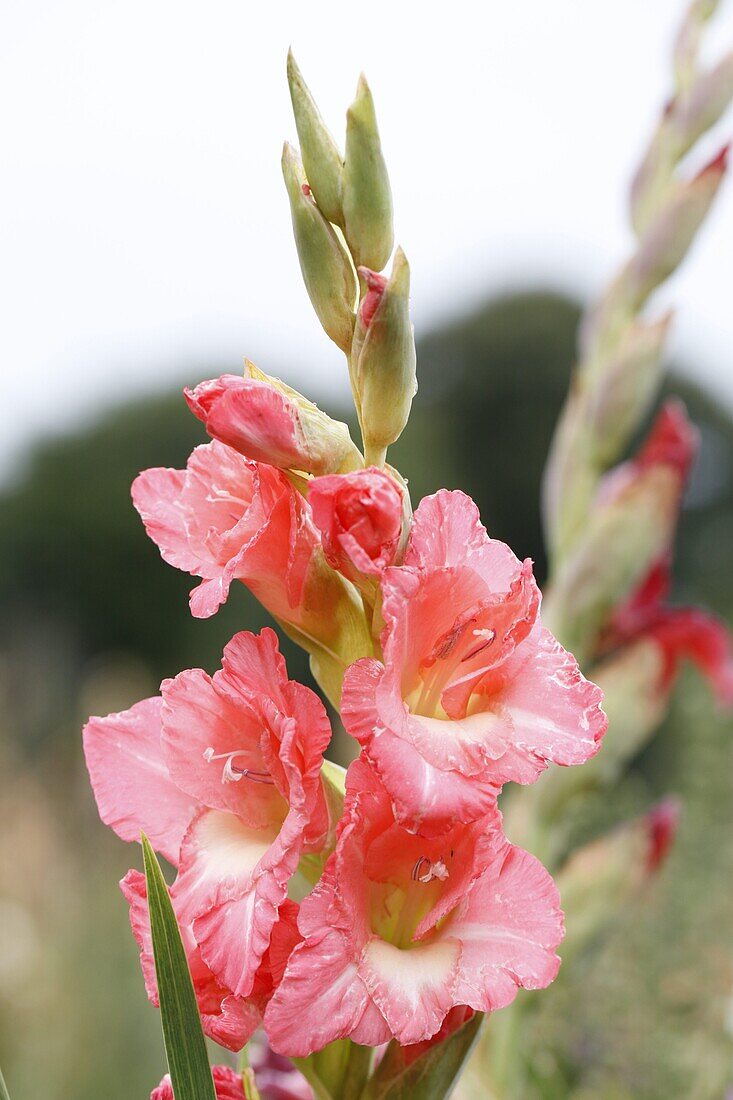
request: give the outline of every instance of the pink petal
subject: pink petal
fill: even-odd
[[[375,937],[366,945],[359,963],[359,973],[375,1003],[385,1018],[392,1033],[401,1044],[410,1044],[429,1039],[439,1030],[447,1013],[455,1003],[454,989],[462,948],[457,940],[442,939],[438,942],[413,947],[409,950],[403,950]]]
[[[182,922],[177,912],[182,939],[189,963],[194,988],[201,1013],[202,1027],[207,1035],[229,1049],[238,1050],[242,1048],[262,1021],[259,1007],[234,996],[218,982],[202,961],[190,928]],[[145,876],[131,869],[120,884],[123,893],[130,905],[130,919],[133,932],[140,948],[140,958],[147,995],[152,1003],[157,1006],[159,1001],[148,909]]]
[[[339,931],[326,929],[319,938],[299,945],[292,954],[282,981],[269,1003],[265,1015],[265,1027],[273,1050],[291,1057],[304,1057],[338,1039],[349,1037],[363,1045],[376,1046],[390,1039],[389,1027],[371,1001],[354,959],[349,955],[347,939]]]
[[[244,1100],[244,1094],[242,1076],[227,1066],[212,1066],[212,1073],[215,1089],[216,1100]],[[150,1100],[174,1100],[174,1096],[170,1077],[167,1073],[157,1088],[151,1093]]]
[[[276,828],[256,830],[249,828],[234,815],[205,810],[195,820],[182,844],[180,872],[172,890],[182,920],[193,923],[195,936],[205,962],[222,982],[240,997],[251,994],[256,973],[268,948],[273,927],[278,919],[278,911],[287,894],[287,885],[297,867],[301,848],[302,827],[287,820],[279,834]]]
[[[196,802],[177,786],[168,771],[161,747],[161,699],[157,697],[140,701],[127,711],[101,718],[91,717],[83,731],[85,757],[101,819],[125,841],[139,841],[141,832],[146,833],[154,847],[172,863],[177,864],[182,838],[195,812]]]
[[[478,508],[469,496],[458,490],[451,491],[443,489],[421,501],[413,517],[408,546],[405,556],[405,565],[421,568],[439,568],[472,564],[474,558],[481,557],[482,569],[491,575],[494,590],[507,590],[521,565],[505,543],[489,538],[481,522]]]
[[[550,875],[535,858],[522,850],[507,844],[497,854],[495,860],[475,883],[462,904],[446,923],[445,934],[455,936],[462,944],[459,978],[455,991],[456,1002],[466,1004],[478,1010],[489,1011],[503,1007],[513,1001],[518,988],[537,989],[545,987],[555,979],[560,960],[554,952],[563,935],[563,923],[557,890]]]
[[[240,696],[237,704],[217,689],[215,681],[201,670],[188,670],[163,683],[163,749],[170,773],[180,788],[207,807],[236,814],[253,829],[281,824],[287,810],[287,803],[272,781],[250,780],[245,776],[238,781],[227,782],[223,777],[228,754],[237,753],[233,760],[238,768],[248,769],[260,776],[267,772],[261,745],[262,723],[251,709],[244,706]]]

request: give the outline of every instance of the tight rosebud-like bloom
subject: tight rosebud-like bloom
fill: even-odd
[[[372,467],[344,475],[332,475],[312,480],[309,485],[308,498],[315,525],[319,530],[328,563],[357,584],[363,577],[378,578],[387,566],[393,563],[399,547],[402,534],[404,506],[402,493],[394,478],[382,470]]]
[[[361,659],[346,672],[341,713],[346,728],[363,746],[394,801],[398,818],[413,830],[435,835],[458,822],[472,822],[490,809],[499,786],[508,781],[532,783],[549,762],[566,765],[582,763],[596,753],[607,725],[598,688],[583,677],[574,658],[542,627],[539,617],[540,596],[529,562],[520,563],[506,545],[488,537],[474,504],[464,493],[443,490],[421,502],[414,517],[403,565],[386,570],[382,578],[383,660]]]
[[[559,962],[554,950],[564,934],[558,894],[548,873],[534,857],[510,845],[503,834],[497,810],[469,826],[458,826],[433,841],[408,833],[395,819],[389,795],[363,757],[349,768],[346,803],[337,846],[316,889],[301,904],[298,924],[304,939],[292,952],[281,983],[266,1009],[265,1024],[272,1047],[289,1056],[304,1056],[339,1038],[351,1037],[355,1042],[373,1047],[394,1036],[402,1046],[422,1042],[437,1034],[455,1005],[488,1012],[511,1003],[519,987],[541,989],[554,980]]]
[[[211,677],[201,670],[189,670],[162,684],[162,698],[143,701],[125,713],[90,719],[84,731],[84,751],[101,818],[125,840],[138,839],[142,831],[179,870],[171,892],[180,923],[191,927],[203,960],[219,981],[240,998],[250,996],[292,878],[304,853],[322,851],[329,829],[329,816],[320,771],[331,730],[323,704],[309,688],[288,680],[274,632],[266,628],[259,636],[240,632],[225,648],[221,670]]]
[[[213,1066],[212,1073],[215,1089],[216,1100],[244,1100],[245,1095],[243,1087],[242,1076],[227,1066]],[[166,1074],[158,1086],[151,1093],[150,1100],[174,1100],[174,1095],[170,1075]]]
[[[279,380],[268,376],[247,360],[244,377],[227,374],[202,382],[193,389],[183,390],[190,409],[204,424],[209,435],[232,448],[249,459],[287,470],[301,471],[321,475],[360,465],[360,454],[351,439],[346,424],[333,420],[300,394]]]
[[[364,266],[358,270],[366,288],[357,318],[350,360],[351,381],[363,437],[367,462],[382,466],[385,449],[399,438],[408,420],[412,401],[417,389],[414,334],[409,314],[409,266],[402,250],[397,248],[389,280]]]

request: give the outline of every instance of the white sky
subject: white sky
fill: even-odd
[[[343,362],[314,319],[299,277],[279,163],[282,139],[295,140],[284,70],[290,43],[332,129],[339,136],[360,68],[366,71],[374,92],[395,196],[397,236],[413,268],[413,313],[420,332],[491,291],[549,279],[586,297],[598,289],[630,245],[624,197],[630,172],[669,86],[668,55],[681,0],[497,0],[318,2],[223,0],[5,0],[0,7],[0,286],[6,414],[0,445],[0,479],[41,431],[62,429],[127,393],[196,380],[223,366],[236,371],[245,353],[323,399],[346,383]],[[733,183],[728,184],[694,253],[658,304],[680,304],[672,346],[733,406]],[[717,57],[733,43],[733,12],[730,3],[709,29],[708,50]],[[733,115],[709,150],[733,130]]]

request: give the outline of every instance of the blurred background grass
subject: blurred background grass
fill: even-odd
[[[222,646],[238,628],[258,629],[267,619],[241,585],[214,619],[196,622],[187,611],[190,578],[163,564],[130,504],[129,485],[139,470],[151,465],[180,466],[204,435],[177,392],[114,408],[80,432],[37,445],[18,480],[0,497],[0,765],[4,779],[0,813],[0,1057],[13,1097],[123,1100],[146,1096],[164,1069],[157,1013],[147,1004],[117,880],[141,859],[138,850],[117,840],[98,820],[81,757],[80,726],[88,714],[120,709],[156,691],[160,679],[189,666],[217,667]],[[682,679],[666,724],[611,795],[588,797],[574,808],[573,834],[578,841],[597,835],[670,791],[682,797],[685,813],[672,857],[641,903],[621,915],[608,938],[574,964],[542,999],[534,1027],[536,1096],[596,1100],[719,1098],[733,1081],[733,778],[730,719],[717,713],[703,685],[690,672]],[[538,505],[540,474],[573,362],[578,307],[560,295],[540,292],[500,298],[422,339],[418,348],[420,388],[410,425],[390,458],[408,476],[414,500],[442,485],[463,488],[477,500],[489,532],[535,560],[539,578],[545,574]],[[708,606],[733,621],[733,421],[723,407],[672,373],[667,389],[682,394],[703,441],[685,503],[676,552],[676,599]],[[309,677],[303,656],[285,643],[291,676]],[[217,371],[197,367],[180,372],[183,383]],[[351,749],[341,734],[333,750],[343,760]],[[329,413],[348,413],[322,400]]]

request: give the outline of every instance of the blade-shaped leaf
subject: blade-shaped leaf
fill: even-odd
[[[193,986],[183,945],[165,881],[153,849],[143,834],[142,841],[152,939],[164,1040],[175,1100],[216,1100],[215,1091]]]
[[[445,1040],[430,1048],[406,1066],[401,1049],[394,1041],[389,1045],[382,1061],[362,1094],[363,1100],[440,1100],[449,1096],[469,1056],[483,1019],[483,1014],[477,1013]]]
[[[0,1071],[0,1100],[10,1100],[8,1091],[1,1070]]]

